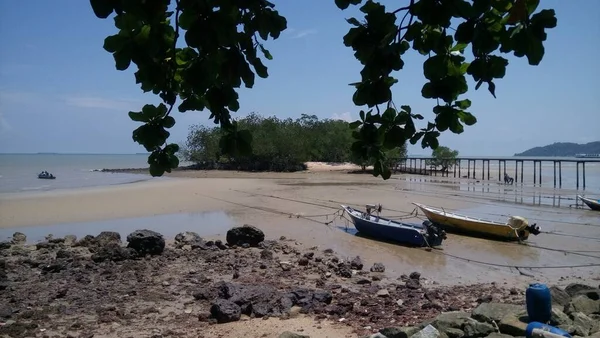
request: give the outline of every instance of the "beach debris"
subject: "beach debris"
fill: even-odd
[[[12,244],[18,245],[21,244],[25,244],[27,240],[27,236],[24,234],[20,232],[15,232],[12,237]]]
[[[226,236],[226,240],[229,245],[238,245],[240,246],[246,243],[253,247],[258,247],[260,242],[264,241],[265,237],[264,233],[259,229],[251,225],[246,224],[241,227],[235,227],[228,230]]]
[[[142,230],[137,230],[128,235],[127,238],[128,243],[127,247],[133,249],[139,253],[137,254],[143,255],[147,254],[154,255],[160,255],[163,251],[165,247],[165,241],[162,235],[160,233],[150,230],[144,229]]]

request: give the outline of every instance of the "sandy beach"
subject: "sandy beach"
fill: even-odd
[[[47,234],[74,231],[80,238],[84,234],[96,235],[103,230],[119,231],[119,225],[143,217],[132,226],[160,231],[170,240],[179,231],[194,231],[206,239],[222,238],[229,227],[250,224],[264,231],[268,239],[289,238],[301,248],[319,250],[332,249],[343,258],[360,256],[366,267],[378,262],[386,266],[385,275],[392,280],[418,270],[432,285],[445,286],[487,283],[524,289],[533,281],[565,286],[574,282],[597,285],[600,278],[600,267],[587,265],[600,263],[600,219],[596,211],[569,208],[567,199],[560,207],[536,203],[536,196],[546,199],[557,195],[557,191],[528,187],[507,187],[490,182],[409,175],[395,175],[387,182],[368,174],[349,173],[356,167],[349,165],[315,164],[310,165],[308,171],[293,173],[253,173],[210,171],[177,171],[158,181],[153,180],[116,186],[30,193],[0,194],[0,236],[6,238],[16,231],[24,232],[31,240]],[[366,203],[383,204],[383,215],[402,219],[409,222],[422,222],[423,216],[414,217],[412,201],[485,218],[503,221],[510,215],[520,215],[541,226],[543,233],[528,240],[527,244],[507,243],[449,234],[441,250],[428,251],[385,243],[356,236],[352,225],[338,216],[340,203],[363,209]],[[208,219],[205,215],[216,212],[222,213],[227,222],[218,218]],[[335,331],[331,337],[353,336],[347,331]],[[242,330],[246,322],[233,323],[233,330]],[[176,220],[176,215],[189,214],[189,221]],[[562,190],[557,196],[568,196],[577,192]],[[112,229],[102,229],[98,222],[111,225]]]

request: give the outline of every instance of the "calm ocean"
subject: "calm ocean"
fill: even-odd
[[[111,169],[124,168],[147,168],[147,154],[125,154],[121,155],[101,154],[0,154],[0,193],[38,191],[123,184],[152,179],[167,179],[165,178],[152,178],[148,175],[119,173],[104,173],[96,170],[107,168]],[[586,163],[586,195],[600,197],[600,162]],[[562,184],[562,189],[576,189],[576,164],[564,162],[562,166],[563,179]],[[543,187],[553,188],[553,166],[551,162],[544,162],[542,169]],[[527,162],[524,168],[524,185],[533,185],[533,171],[532,162]],[[58,178],[54,180],[41,180],[36,177],[43,169],[51,173]],[[497,175],[498,167],[498,161],[491,160],[490,165],[491,176]],[[507,162],[507,174],[514,176],[514,162]],[[481,178],[482,162],[477,160],[476,177]],[[463,161],[460,172],[463,176],[467,174],[467,161]],[[562,158],[546,158],[550,160]],[[189,165],[183,162],[179,165]],[[580,185],[583,183],[580,177]]]
[[[107,155],[103,154],[0,154],[0,193],[17,192],[40,191],[59,189],[67,189],[122,184],[151,179],[148,175],[117,173],[106,173],[95,171],[106,168],[143,168],[148,166],[146,154]],[[58,178],[54,180],[37,179],[37,176],[43,169],[51,173]]]

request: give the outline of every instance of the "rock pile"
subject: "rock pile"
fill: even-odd
[[[316,321],[329,320],[354,327],[358,334],[379,337],[430,337],[453,338],[523,336],[526,320],[523,290],[502,288],[494,284],[446,287],[435,287],[417,271],[393,280],[386,278],[384,265],[376,262],[367,270],[361,258],[342,259],[331,250],[303,249],[291,239],[265,240],[264,233],[255,227],[245,226],[229,230],[226,242],[206,240],[192,232],[179,233],[172,244],[167,244],[161,234],[147,230],[138,230],[127,236],[125,244],[117,232],[104,232],[78,240],[72,236],[50,239],[28,246],[24,235],[16,233],[12,241],[0,243],[0,336],[19,337],[90,337],[94,335],[130,336],[134,333],[149,337],[200,336],[209,325],[253,318],[279,317],[283,319],[300,314],[313,315]],[[573,283],[566,288],[551,287],[554,304],[552,323],[575,335],[584,336],[596,334],[600,329],[600,289]]]

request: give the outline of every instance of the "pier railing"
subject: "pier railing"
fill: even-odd
[[[439,175],[449,177],[452,175],[453,177],[489,180],[493,179],[490,173],[490,162],[498,161],[498,181],[502,182],[506,173],[513,181],[510,183],[523,183],[525,163],[529,162],[533,163],[533,185],[542,184],[542,163],[553,163],[553,177],[554,187],[562,188],[562,182],[563,178],[562,167],[562,163],[576,163],[576,176],[575,181],[576,189],[580,189],[580,182],[582,188],[586,189],[586,163],[600,163],[600,159],[594,158],[557,159],[547,158],[525,158],[513,157],[501,158],[497,157],[493,158],[472,158],[464,157],[452,159],[443,159],[431,157],[408,157],[397,159],[396,164],[392,171],[397,172],[425,175]],[[464,160],[467,162],[467,169],[466,176],[462,174]],[[478,161],[481,165],[481,175],[477,178],[477,165]],[[507,168],[507,163],[514,162],[514,171]]]

